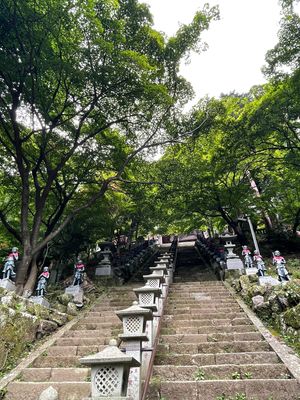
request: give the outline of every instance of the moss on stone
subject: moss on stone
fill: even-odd
[[[285,324],[297,330],[299,330],[300,328],[300,304],[298,304],[298,305],[286,311],[283,315],[283,320]]]

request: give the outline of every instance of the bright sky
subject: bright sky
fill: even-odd
[[[234,90],[239,93],[246,92],[254,85],[265,82],[261,69],[264,63],[265,53],[277,43],[277,33],[279,28],[280,8],[277,0],[209,0],[210,5],[219,4],[221,19],[212,23],[208,31],[202,36],[209,46],[208,50],[200,55],[193,54],[190,64],[182,66],[182,74],[192,83],[198,99],[206,95],[218,97],[222,93],[228,93]],[[202,8],[206,1],[200,0],[141,0],[150,6],[156,29],[164,32],[169,36],[175,33],[180,23],[187,23],[191,21],[195,11]]]

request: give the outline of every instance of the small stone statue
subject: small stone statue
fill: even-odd
[[[36,290],[36,294],[37,296],[41,296],[43,297],[46,293],[47,283],[50,276],[49,269],[48,267],[44,267],[43,270],[44,271],[40,274],[38,278],[38,282]]]
[[[14,268],[15,268],[15,261],[17,261],[19,257],[18,249],[17,247],[13,247],[11,251],[7,257],[4,265],[3,274],[3,279],[7,278],[8,279],[14,278],[16,275]]]
[[[290,280],[289,273],[285,267],[286,261],[283,256],[282,257],[280,253],[277,249],[273,254],[273,265],[275,265],[278,277],[278,280],[281,282],[285,282]]]
[[[256,251],[255,249],[253,259],[256,264],[258,270],[257,275],[260,276],[265,276],[266,272],[265,264],[262,257],[257,249]]]
[[[80,285],[83,283],[83,274],[85,270],[85,266],[81,259],[78,259],[77,263],[74,266],[75,272],[74,277],[73,286]]]
[[[244,255],[244,259],[245,267],[248,268],[252,268],[253,266],[253,261],[251,256],[251,252],[246,245],[243,245],[242,248],[243,248],[242,253],[243,257]]]

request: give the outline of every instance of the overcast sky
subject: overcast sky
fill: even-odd
[[[277,43],[277,33],[279,28],[280,8],[277,0],[216,0],[209,1],[210,5],[219,4],[221,19],[212,23],[208,31],[202,36],[209,46],[208,50],[200,55],[192,55],[190,64],[182,66],[182,74],[192,83],[198,99],[206,95],[218,97],[222,93],[227,93],[234,90],[239,93],[248,91],[253,85],[265,82],[261,69],[264,63],[265,52]],[[175,33],[180,23],[186,23],[190,22],[196,10],[201,9],[205,1],[199,0],[142,0],[149,5],[154,18],[155,28],[164,32],[169,36]]]

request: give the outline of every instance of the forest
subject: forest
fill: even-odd
[[[0,256],[4,257],[11,246],[18,246],[21,256],[16,281],[18,293],[33,289],[41,263],[46,256],[55,262],[73,260],[81,253],[89,254],[99,241],[116,239],[124,234],[132,241],[140,236],[187,233],[195,229],[221,232],[229,227],[244,241],[245,233],[239,218],[250,216],[256,229],[264,232],[266,240],[276,240],[295,248],[299,247],[300,213],[300,17],[294,10],[295,1],[281,0],[282,14],[277,46],[267,52],[264,72],[268,83],[251,87],[247,93],[226,93],[217,98],[203,98],[188,112],[184,106],[193,98],[193,88],[180,73],[180,65],[193,52],[206,51],[201,35],[219,15],[219,9],[205,4],[189,24],[181,25],[175,36],[169,37],[153,28],[153,20],[148,6],[135,0],[27,0],[2,0],[0,4],[0,221]]]

